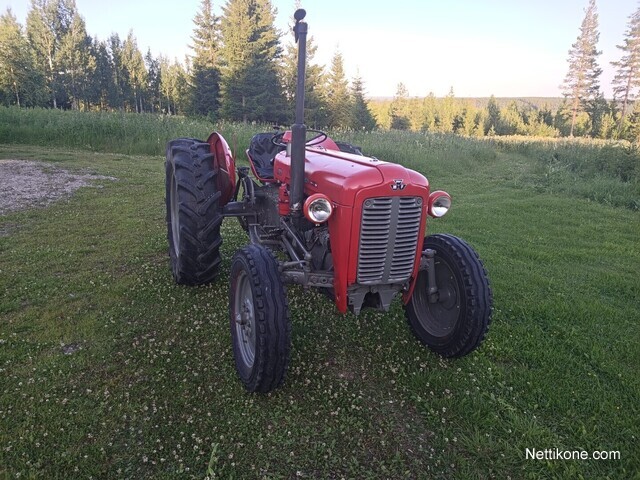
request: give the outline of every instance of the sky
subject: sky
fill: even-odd
[[[568,51],[576,40],[588,0],[398,0],[394,1],[338,0],[302,0],[301,4],[307,11],[309,30],[318,49],[314,62],[328,66],[337,49],[343,54],[347,76],[352,77],[359,73],[364,81],[367,94],[371,97],[393,96],[399,82],[403,82],[412,96],[425,96],[431,92],[438,96],[445,96],[452,87],[456,97],[561,97],[560,86],[567,72]],[[150,48],[154,55],[163,54],[181,61],[189,52],[194,18],[202,0],[76,0],[79,13],[84,17],[89,34],[103,40],[115,32],[124,38],[132,28],[142,52]],[[640,5],[632,0],[596,0],[599,15],[601,83],[605,96],[611,97],[611,81],[615,72],[609,62],[619,60],[621,51],[615,46],[622,44],[629,17]],[[290,27],[295,5],[294,0],[271,0],[278,11],[276,25],[284,34],[284,42],[291,40]],[[30,4],[30,0],[0,0],[0,12],[9,7],[24,26]],[[226,0],[213,0],[214,10],[219,15]]]

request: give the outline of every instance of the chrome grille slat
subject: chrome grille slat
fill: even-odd
[[[422,212],[422,206],[418,202],[420,197],[380,197],[367,199],[363,208],[358,259],[357,282],[364,285],[402,283],[409,279],[413,269],[417,247],[419,230]]]

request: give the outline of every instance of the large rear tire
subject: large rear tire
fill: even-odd
[[[230,292],[230,324],[236,368],[238,374],[248,392],[270,392],[282,384],[289,364],[291,344],[291,325],[285,289],[279,273],[277,261],[268,249],[259,245],[249,245],[236,253],[232,262]]]
[[[435,301],[429,301],[429,284],[427,270],[420,271],[412,297],[405,307],[405,316],[414,335],[425,345],[435,352],[445,357],[461,357],[475,350],[484,339],[490,323],[492,310],[492,294],[486,271],[481,260],[473,248],[461,239],[451,235],[437,234],[425,238],[424,249],[435,249],[435,274],[438,291]]]
[[[222,242],[220,228],[223,218],[219,200],[221,195],[217,187],[216,180],[217,172],[209,144],[195,139],[181,138],[168,143],[166,157],[166,207],[167,235],[173,275],[177,284],[198,285],[209,283],[216,279],[221,262],[220,247]]]

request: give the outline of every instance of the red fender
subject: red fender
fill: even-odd
[[[214,157],[213,160],[218,172],[217,181],[218,190],[222,193],[220,199],[222,205],[226,205],[232,198],[234,193],[236,181],[235,162],[230,147],[222,135],[217,132],[213,132],[209,137],[207,141],[210,145],[210,150]]]

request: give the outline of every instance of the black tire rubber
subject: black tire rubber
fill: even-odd
[[[222,242],[220,228],[223,218],[219,199],[221,194],[218,190],[216,182],[217,174],[209,144],[195,139],[181,138],[169,142],[167,146],[165,169],[167,234],[172,271],[175,280],[178,284],[191,285],[207,284],[215,280],[221,263],[220,247]]]
[[[236,252],[232,260],[229,302],[230,326],[237,374],[248,391],[266,393],[275,389],[283,383],[289,365],[291,345],[291,324],[285,287],[281,279],[276,259],[268,249],[259,245],[250,245]],[[253,341],[253,361],[247,361],[243,354],[248,348],[239,342],[248,337],[247,342]],[[251,334],[243,330],[247,320],[253,315],[253,325],[249,325],[254,334],[251,340]],[[252,312],[243,318],[240,304]]]
[[[420,271],[412,297],[405,307],[405,316],[414,335],[425,345],[435,352],[445,357],[461,357],[475,350],[485,338],[491,320],[492,306],[492,293],[486,271],[482,262],[473,248],[458,237],[445,234],[436,234],[425,238],[424,249],[432,249],[436,251],[434,259],[438,284],[440,291],[437,303],[429,303],[428,294],[428,275],[426,271]],[[435,317],[440,314],[440,319]]]

